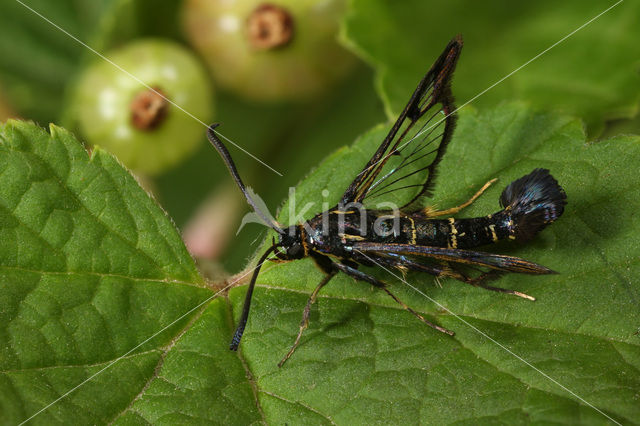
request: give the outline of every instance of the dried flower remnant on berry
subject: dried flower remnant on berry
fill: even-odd
[[[290,13],[282,7],[266,3],[257,7],[250,15],[247,20],[247,31],[249,42],[253,48],[261,50],[266,50],[278,48],[284,46],[289,43],[293,36],[293,19]]]
[[[165,95],[159,88],[155,87],[150,89],[146,89],[135,96],[130,105],[131,113],[131,123],[138,129],[144,131],[151,131],[159,127],[164,121],[167,115],[169,107],[169,103]]]

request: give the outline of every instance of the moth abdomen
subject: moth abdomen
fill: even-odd
[[[566,204],[566,194],[547,169],[537,168],[527,175],[514,181],[506,187],[500,198],[500,203],[509,214],[513,223],[512,228],[513,235],[516,239],[525,240],[532,238],[538,232],[561,216]]]
[[[547,169],[535,169],[529,174],[509,184],[502,193],[500,200],[503,210],[486,216],[471,218],[456,219],[452,217],[447,219],[432,219],[420,212],[411,216],[411,230],[414,238],[408,238],[409,232],[403,228],[404,243],[459,249],[468,249],[497,242],[506,239],[525,241],[531,238],[549,224],[562,215],[566,201],[566,194]]]

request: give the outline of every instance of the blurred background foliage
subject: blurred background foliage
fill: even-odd
[[[293,21],[293,40],[265,52],[243,44],[248,15],[265,2],[250,0],[231,2],[221,0],[161,2],[146,0],[59,0],[5,0],[0,7],[0,120],[10,116],[34,120],[43,126],[53,121],[77,132],[77,85],[83,73],[100,58],[68,35],[72,35],[102,54],[141,38],[153,37],[175,41],[198,56],[202,64],[209,66],[215,114],[201,119],[221,123],[220,132],[282,174],[278,175],[234,147],[229,147],[245,182],[259,193],[274,214],[289,190],[323,158],[377,123],[393,118],[446,42],[457,33],[463,34],[466,44],[453,85],[460,106],[616,2],[575,0],[558,3],[548,0],[518,3],[496,0],[478,3],[458,0],[443,2],[372,0],[276,0],[269,2],[290,11]],[[637,2],[623,2],[473,102],[479,108],[506,100],[523,100],[545,110],[557,110],[584,118],[591,138],[640,130],[636,115],[640,96],[640,28],[636,21],[640,8]],[[143,186],[150,190],[181,229],[211,237],[215,248],[198,252],[201,264],[230,272],[239,271],[257,248],[264,231],[255,224],[234,235],[246,208],[217,154],[206,141],[204,126],[200,145],[184,162],[153,177],[139,174]],[[241,80],[234,87],[219,77],[226,65],[216,59],[246,57],[247,75],[228,65],[229,73],[248,80],[248,75],[263,76],[272,65],[294,88],[304,63],[322,79],[337,68],[343,69],[309,96],[296,96],[298,89],[265,98],[248,93]],[[223,15],[208,18],[211,26],[233,23],[239,28],[235,38],[224,41],[232,52],[206,51],[209,45],[193,34],[210,31],[205,15],[195,24],[184,16],[203,14],[217,3],[225,3]],[[313,31],[321,31],[332,47],[318,44]],[[208,234],[206,223],[223,226],[225,232]],[[329,24],[317,23],[323,19],[335,20]]]

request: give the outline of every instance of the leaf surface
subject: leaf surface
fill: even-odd
[[[310,325],[297,352],[280,370],[276,364],[293,342],[307,297],[323,276],[309,260],[266,265],[258,281],[247,331],[238,355],[228,350],[229,339],[243,303],[245,286],[230,291],[230,305],[210,290],[199,276],[172,223],[113,157],[98,149],[89,156],[70,134],[54,126],[50,135],[30,123],[10,122],[0,129],[0,326],[0,423],[19,423],[83,384],[31,420],[38,423],[104,423],[133,424],[184,423],[246,424],[259,422],[331,424],[400,423],[607,423],[607,416],[625,424],[640,419],[640,338],[635,333],[640,325],[638,275],[638,177],[634,167],[640,157],[640,138],[631,135],[588,144],[580,121],[557,115],[539,113],[517,102],[480,113],[468,108],[462,111],[458,129],[441,166],[433,203],[444,208],[463,202],[488,180],[498,176],[499,182],[459,216],[477,216],[496,211],[502,187],[536,167],[548,167],[567,192],[569,205],[561,218],[527,245],[503,244],[486,250],[520,256],[559,271],[553,276],[507,275],[495,283],[537,296],[536,303],[475,288],[444,279],[440,288],[429,275],[409,274],[407,279],[421,294],[381,270],[367,270],[388,282],[401,300],[457,334],[451,338],[425,326],[380,291],[340,275],[324,288],[312,310]],[[307,218],[337,200],[383,136],[387,126],[378,126],[351,145],[331,155],[297,187],[297,206],[314,201]],[[278,220],[287,223],[288,208],[285,204]]]
[[[0,414],[0,424],[19,423],[63,396],[61,400],[33,419],[37,423],[104,423],[120,417],[126,419],[133,415],[155,421],[164,416],[175,419],[178,414],[167,414],[172,405],[161,401],[162,409],[156,407],[151,415],[144,404],[154,403],[153,394],[163,382],[170,386],[177,374],[176,390],[185,385],[191,392],[195,386],[185,374],[190,363],[180,361],[181,351],[203,324],[209,324],[207,339],[210,345],[222,344],[229,333],[229,312],[223,300],[210,305],[205,304],[214,294],[205,285],[172,222],[135,180],[112,156],[96,148],[90,157],[79,142],[63,129],[51,126],[51,135],[30,123],[12,121],[0,127],[0,340]],[[207,395],[224,394],[249,406],[243,410],[247,419],[252,417],[252,393],[238,358],[225,351],[216,363],[232,363],[232,368],[209,368]],[[211,358],[213,352],[205,345],[196,349]],[[158,380],[158,372],[171,371]],[[215,404],[209,408],[219,417]],[[225,379],[233,383],[227,389]]]
[[[634,18],[640,13],[639,2],[622,2],[597,18],[593,19],[617,2],[596,0],[555,2],[550,0],[514,3],[497,0],[470,3],[456,0],[436,3],[412,0],[400,4],[387,0],[353,0],[350,4],[350,12],[345,21],[343,36],[344,42],[378,70],[378,88],[391,116],[395,116],[404,106],[408,96],[450,39],[458,33],[463,35],[465,44],[454,79],[454,92],[459,106],[471,100],[476,107],[492,106],[504,99],[522,99],[542,108],[559,110],[584,118],[591,134],[600,133],[604,120],[635,115],[640,96],[640,77],[638,73],[640,50],[636,41],[640,35]],[[511,76],[496,85],[492,85],[513,72]]]

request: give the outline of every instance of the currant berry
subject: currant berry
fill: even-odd
[[[345,0],[279,0],[271,2],[260,0],[227,1],[223,0],[187,0],[184,7],[183,21],[187,37],[206,61],[218,85],[250,99],[275,101],[308,99],[324,91],[348,73],[355,63],[355,57],[339,45],[337,41],[340,20],[345,8]]]
[[[203,138],[204,132],[203,125],[191,115],[205,123],[211,121],[213,92],[205,71],[192,53],[175,43],[156,39],[146,39],[134,42],[107,55],[109,61],[98,61],[87,69],[80,81],[77,92],[75,112],[81,132],[92,145],[99,145],[114,154],[127,166],[135,171],[151,175],[158,174],[175,165],[194,152]]]

